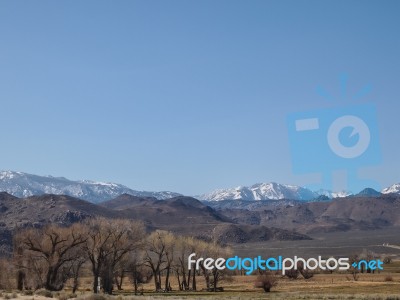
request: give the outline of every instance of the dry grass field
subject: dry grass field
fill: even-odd
[[[361,253],[364,249],[375,253],[382,256],[391,256],[400,258],[400,250],[395,248],[387,247],[383,246],[384,244],[399,245],[400,241],[399,232],[398,228],[388,228],[384,229],[371,231],[355,231],[343,232],[323,233],[310,235],[313,240],[283,241],[270,241],[266,242],[237,244],[233,246],[235,254],[242,256],[255,256],[259,255],[270,256],[275,256],[282,255],[288,257],[295,255],[305,257],[315,257],[319,255],[327,257],[330,256],[340,256],[347,257],[352,254]]]
[[[172,281],[173,292],[165,293],[154,293],[154,287],[152,281],[139,287],[143,295],[134,296],[132,285],[127,277],[124,283],[122,291],[115,291],[114,296],[94,295],[90,292],[91,278],[81,278],[81,289],[73,296],[68,286],[64,291],[57,293],[30,292],[26,295],[13,291],[0,291],[0,299],[35,300],[46,300],[52,298],[63,300],[71,298],[76,298],[80,300],[112,300],[157,299],[238,299],[388,299],[400,299],[400,260],[388,265],[384,272],[375,274],[360,274],[358,281],[354,281],[350,274],[316,274],[313,278],[306,280],[302,278],[294,280],[280,277],[276,287],[269,293],[265,293],[260,289],[253,287],[257,276],[233,276],[221,282],[220,286],[224,287],[224,291],[215,293],[201,291],[204,287],[204,283],[201,277],[198,278],[198,292],[177,292],[177,283],[174,277]]]
[[[379,274],[361,274],[358,281],[353,281],[348,274],[319,274],[308,280],[300,279],[293,280],[287,279],[280,279],[277,286],[273,288],[271,293],[266,294],[260,289],[253,287],[257,276],[235,276],[228,282],[222,282],[221,284],[224,288],[224,292],[215,294],[213,293],[192,293],[191,297],[198,299],[204,298],[249,299],[269,298],[275,299],[363,299],[368,296],[372,299],[400,299],[400,273],[390,274],[392,281],[387,281],[387,273]],[[151,291],[152,285],[144,285],[144,291]],[[179,296],[185,297],[185,293]]]

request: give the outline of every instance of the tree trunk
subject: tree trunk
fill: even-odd
[[[197,290],[196,281],[196,271],[193,271],[192,284],[192,288],[195,292]]]
[[[101,275],[102,275],[102,284],[104,293],[108,293],[106,294],[112,295],[113,287],[113,280],[112,267],[111,269],[108,265],[103,271]]]
[[[177,277],[179,289],[181,292],[183,289],[183,281],[181,284],[180,278],[179,271],[177,271]]]
[[[215,270],[214,269],[213,276],[213,289],[215,293],[217,290],[218,276],[218,272]]]
[[[79,283],[78,281],[78,277],[75,277],[73,281],[73,284],[72,293],[75,294],[78,288]]]
[[[21,291],[24,289],[25,273],[22,271],[18,271],[17,276],[17,289]]]
[[[94,271],[93,278],[93,293],[97,294],[98,292],[99,275],[98,271],[97,270],[95,273]]]
[[[82,260],[78,262],[75,269],[73,269],[73,284],[72,291],[74,294],[77,290],[79,285],[79,275],[81,268],[85,261],[83,260]]]
[[[137,295],[138,287],[138,275],[137,268],[136,264],[134,264],[132,269],[133,279],[134,290],[134,294]]]
[[[186,284],[186,290],[189,290],[190,289],[191,277],[191,270],[188,270],[188,272],[187,281],[185,278]]]
[[[170,267],[168,265],[167,270],[167,272],[165,282],[165,291],[170,291],[169,282],[170,271]]]
[[[158,271],[158,286],[157,291],[160,291],[161,289],[161,283],[162,285],[161,276],[161,271]]]
[[[116,275],[115,276],[115,282],[117,286],[117,288],[120,292],[122,289],[123,280],[125,276],[125,271],[121,271],[120,276]]]
[[[208,272],[203,265],[200,265],[201,269],[202,269],[204,278],[206,283],[206,287],[208,291],[210,288],[210,280]]]
[[[264,284],[263,286],[264,292],[269,293],[271,288],[270,287],[269,285]]]
[[[137,295],[138,289],[138,285],[137,278],[135,275],[134,282],[134,291],[135,295]]]

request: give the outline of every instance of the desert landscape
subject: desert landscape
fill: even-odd
[[[164,200],[148,197],[140,197],[124,194],[114,199],[97,204],[64,195],[45,195],[19,198],[3,192],[0,197],[2,259],[0,281],[1,297],[8,299],[76,298],[80,299],[135,298],[201,299],[205,298],[238,299],[261,299],[266,297],[274,299],[400,299],[400,243],[398,231],[398,213],[400,198],[395,195],[383,195],[376,197],[352,197],[316,202],[302,202],[286,200],[242,204],[240,200],[234,208],[231,203],[220,202],[211,204],[189,197],[179,196]],[[280,255],[287,257],[347,257],[370,260],[379,259],[384,262],[384,271],[370,272],[352,269],[346,272],[317,270],[313,271],[294,271],[284,276],[278,272],[255,272],[251,276],[244,275],[243,271],[226,271],[216,272],[203,269],[190,273],[187,267],[187,256],[194,252],[213,257],[225,257],[237,255],[243,257],[274,257]],[[98,291],[96,282],[101,282]],[[100,259],[101,255],[108,258]]]
[[[115,300],[156,299],[160,300],[335,299],[400,300],[400,161],[399,156],[400,0],[354,0],[341,1],[299,0],[120,0],[50,1],[0,0],[0,300]]]

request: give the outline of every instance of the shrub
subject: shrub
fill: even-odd
[[[304,269],[302,270],[300,270],[300,272],[304,279],[308,280],[309,279],[313,277],[314,275],[314,273],[308,270]]]
[[[278,281],[276,277],[270,274],[265,274],[257,277],[257,279],[255,283],[255,287],[258,288],[262,288],[266,293],[270,292],[271,288],[277,285]]]
[[[0,297],[1,296],[5,299],[7,300],[12,299],[14,299],[18,297],[18,295],[16,293],[6,294],[1,293]]]
[[[385,275],[384,281],[387,282],[393,282],[394,281],[392,276],[391,275],[387,275],[386,277]]]
[[[386,264],[391,264],[392,262],[392,258],[388,256],[387,256],[383,259],[383,263]]]
[[[289,278],[289,279],[293,279],[294,280],[298,278],[299,274],[299,271],[300,270],[292,268],[294,269],[290,269],[285,272],[285,276]]]
[[[26,290],[22,293],[25,295],[30,296],[34,294],[35,293],[31,290]]]
[[[41,290],[38,290],[34,293],[37,295],[42,296],[48,298],[53,298],[53,293],[51,291],[43,289],[39,289]]]

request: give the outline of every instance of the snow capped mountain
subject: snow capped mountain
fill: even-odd
[[[284,199],[308,201],[317,199],[321,196],[327,196],[329,199],[345,197],[352,195],[352,193],[346,191],[334,192],[327,190],[323,190],[313,191],[307,188],[298,186],[273,183],[260,183],[250,186],[251,187],[240,186],[236,188],[226,189],[219,189],[209,193],[197,196],[198,199],[211,201],[234,200],[245,200],[249,201],[260,200],[279,200]]]
[[[384,194],[392,194],[390,193],[396,194],[400,194],[400,183],[396,183],[398,184],[395,184],[387,188],[383,189],[381,193]]]
[[[271,199],[275,200],[280,199],[289,199],[306,200],[310,200],[315,198],[316,194],[309,189],[297,186],[280,184],[276,183],[259,183],[261,184],[256,184],[250,187],[253,194],[255,200]]]
[[[216,201],[241,199],[242,200],[270,200],[289,199],[304,200],[306,201],[314,199],[319,196],[310,190],[302,187],[290,185],[279,184],[274,182],[272,183],[261,183],[255,184],[249,187],[241,186],[236,188],[226,189],[222,189],[216,190],[210,193],[198,196],[199,199],[204,200]]]
[[[114,183],[89,181],[91,180],[72,181],[63,177],[43,176],[34,175],[21,172],[7,171],[0,171],[0,192],[4,191],[17,197],[28,197],[33,195],[52,194],[62,194],[75,197],[95,203],[97,203],[115,198],[125,193],[135,196],[142,197],[153,197],[161,200],[181,196],[181,194],[167,191],[155,192],[133,190],[123,185]],[[313,191],[307,188],[293,185],[273,183],[260,183],[249,186],[241,186],[234,188],[224,189],[220,189],[194,197],[200,200],[214,201],[231,200],[244,200],[248,201],[261,200],[278,200],[282,199],[307,201],[319,199],[323,197],[331,199],[345,197],[353,195],[351,192],[346,191],[334,192],[327,190],[323,190]],[[382,194],[396,193],[400,195],[400,182],[382,190]],[[371,189],[365,189],[360,195],[378,195],[379,193],[371,191]]]
[[[168,199],[181,194],[166,191],[160,192],[137,191],[120,184],[112,183],[89,181],[90,180],[75,181],[69,180],[63,177],[41,176],[19,172],[7,171],[0,171],[0,191],[4,191],[17,197],[26,197],[34,195],[49,194],[62,194],[75,197],[95,203],[97,203],[114,198],[124,193],[136,196],[147,197],[154,197],[158,199]]]

